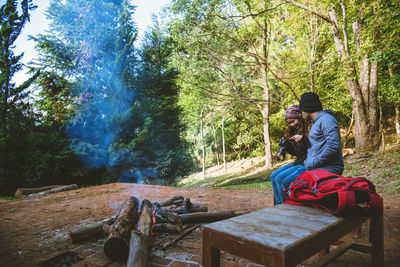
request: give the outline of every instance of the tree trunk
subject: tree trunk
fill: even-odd
[[[369,101],[367,106],[368,110],[368,114],[369,122],[368,124],[369,128],[370,143],[372,142],[371,146],[372,146],[371,150],[374,151],[379,148],[381,140],[378,134],[384,131],[380,129],[380,123],[383,123],[382,111],[378,117],[378,61],[371,61],[370,66],[369,92],[368,97]],[[379,107],[380,110],[383,107]]]
[[[346,148],[346,146],[348,139],[349,136],[352,131],[353,126],[354,122],[354,117],[352,113],[350,124],[344,139],[343,148]]]
[[[272,168],[272,163],[271,144],[269,130],[269,105],[270,99],[268,79],[267,73],[268,69],[268,26],[266,20],[264,20],[264,26],[262,39],[263,57],[264,61],[261,68],[263,84],[264,92],[264,98],[265,102],[264,106],[260,109],[263,119],[263,131],[265,151],[265,167],[268,169]]]
[[[380,138],[378,130],[377,101],[377,62],[371,63],[371,73],[367,75],[367,68],[365,68],[367,62],[363,60],[358,66],[361,73],[359,77],[357,76],[355,55],[349,55],[346,20],[346,10],[345,1],[341,2],[344,21],[343,22],[342,32],[340,32],[339,25],[336,12],[333,7],[328,11],[328,16],[312,9],[307,6],[292,0],[285,0],[293,5],[308,11],[328,22],[331,26],[333,37],[335,44],[337,53],[340,59],[343,68],[346,81],[352,100],[355,130],[354,132],[355,140],[355,152],[371,151],[375,151],[379,149]],[[353,30],[356,43],[356,47],[360,52],[362,44],[361,35],[361,24],[357,21],[353,23]],[[369,88],[368,85],[368,76],[369,78]],[[362,85],[365,90],[363,92]]]
[[[379,125],[379,130],[380,136],[377,136],[381,138],[380,147],[379,149],[382,153],[385,149],[385,141],[384,137],[383,120],[383,115],[381,101],[379,101],[379,118],[380,116]]]
[[[331,9],[329,12],[335,44],[338,55],[345,69],[344,69],[346,81],[352,100],[355,125],[355,152],[370,151],[375,151],[379,149],[379,134],[377,124],[377,118],[374,114],[376,115],[377,101],[376,93],[377,87],[377,77],[375,77],[376,73],[371,70],[373,82],[364,93],[357,82],[357,74],[354,60],[345,48],[348,45],[344,43],[339,30],[337,16],[335,10]],[[357,46],[357,39],[360,34],[360,26],[356,21],[353,25],[353,29]],[[361,83],[369,83],[363,79],[370,76],[365,74],[366,70],[359,65],[359,69],[363,69],[363,77],[359,76]],[[377,70],[377,63],[372,67]],[[364,101],[368,99],[368,103]],[[375,111],[371,110],[375,108]]]
[[[153,221],[152,214],[153,206],[151,202],[147,200],[144,200],[141,205],[140,216],[137,222],[136,230],[131,231],[131,235],[129,243],[129,254],[127,262],[127,267],[148,267],[148,260],[150,245],[151,241],[150,240],[151,235],[153,226]]]
[[[313,15],[310,20],[310,32],[311,38],[310,57],[310,64],[309,62],[310,68],[310,91],[314,93],[315,88],[314,69],[315,58],[317,46],[317,42],[318,28],[317,18]]]
[[[221,125],[222,139],[223,154],[223,158],[224,170],[227,170],[226,153],[226,149],[224,133],[225,126],[224,122],[225,120],[225,116],[223,116],[222,119],[222,127]]]
[[[129,243],[131,231],[137,222],[138,216],[138,210],[139,202],[137,198],[131,196],[122,204],[115,222],[108,228],[108,237],[104,244],[104,252],[107,257],[113,260],[117,260],[124,259],[128,256],[129,248]]]
[[[217,165],[220,166],[219,153],[218,144],[217,140],[216,129],[214,123],[213,124],[213,128],[214,142],[216,150]]]
[[[200,119],[200,127],[201,137],[202,155],[202,170],[203,176],[206,176],[205,163],[205,145],[203,129],[203,113],[204,109],[201,110]]]
[[[400,101],[395,101],[395,119],[396,137],[396,143],[399,144],[400,142]],[[393,77],[393,70],[391,65],[388,65],[388,69],[391,81],[393,87],[396,88],[397,85],[394,84]]]

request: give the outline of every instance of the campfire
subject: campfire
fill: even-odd
[[[155,202],[153,203],[148,200],[143,200],[140,205],[137,198],[132,196],[124,201],[120,208],[117,216],[99,222],[74,229],[69,234],[70,239],[74,243],[90,239],[95,236],[104,235],[108,235],[104,245],[104,252],[106,256],[113,260],[127,259],[127,266],[147,266],[147,261],[150,249],[152,238],[157,238],[161,233],[170,234],[179,234],[175,239],[163,242],[158,245],[161,249],[167,249],[191,232],[200,226],[201,223],[207,223],[222,220],[247,213],[247,211],[234,211],[208,212],[208,208],[206,204],[197,204],[191,203],[190,199],[182,196],[175,196],[163,202]]]

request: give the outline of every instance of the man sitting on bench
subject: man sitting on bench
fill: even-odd
[[[304,93],[301,97],[299,106],[304,120],[311,121],[311,126],[309,134],[309,139],[311,146],[307,152],[307,157],[303,164],[307,170],[322,169],[340,175],[343,173],[344,166],[340,135],[338,123],[332,110],[328,109],[323,110],[319,97],[316,93],[310,92],[308,93]]]

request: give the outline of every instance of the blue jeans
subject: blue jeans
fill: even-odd
[[[301,174],[306,171],[306,169],[304,165],[293,165],[293,163],[290,164],[286,165],[285,165],[273,172],[270,176],[271,183],[272,185],[275,198],[276,204],[280,204],[284,202],[285,198],[284,194],[284,190],[288,189],[290,185],[295,179],[295,178]]]

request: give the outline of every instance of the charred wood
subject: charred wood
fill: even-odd
[[[129,250],[129,242],[131,231],[136,224],[138,219],[138,209],[139,203],[138,199],[132,196],[127,199],[122,205],[119,211],[119,213],[114,223],[108,227],[107,231],[108,235],[107,239],[104,245],[104,252],[109,259],[115,260],[124,259],[128,256]]]
[[[177,208],[173,210],[168,210],[179,214],[183,214],[199,212],[207,212],[208,210],[208,209],[207,205],[203,204],[192,204],[189,198],[188,197],[185,201],[185,205]]]
[[[179,215],[182,219],[182,223],[185,224],[203,223],[207,223],[224,220],[233,217],[241,215],[248,213],[248,211],[223,211],[221,212],[199,212],[195,213],[183,214]]]
[[[165,201],[159,203],[161,207],[172,206],[170,205],[180,206],[182,205],[184,201],[184,197],[182,196],[175,196]]]
[[[140,216],[137,223],[135,230],[131,231],[131,235],[129,245],[129,254],[127,263],[127,267],[144,267],[148,266],[148,258],[151,240],[150,239],[152,231],[153,225],[153,215],[152,217],[153,206],[151,202],[147,200],[142,201]]]
[[[153,226],[153,232],[156,233],[181,233],[183,229],[182,226],[182,224],[178,224],[162,223],[158,223]]]
[[[160,210],[155,213],[156,224],[157,223],[163,223],[180,224],[180,225],[182,224],[182,220],[180,216],[176,213],[165,211]]]

